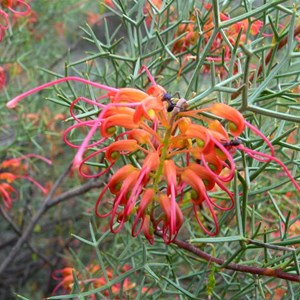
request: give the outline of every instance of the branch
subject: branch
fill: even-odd
[[[56,205],[75,196],[81,195],[94,188],[100,187],[103,183],[98,181],[92,180],[93,181],[89,181],[81,186],[74,188],[66,192],[65,192],[54,198],[53,198],[51,202],[47,204],[45,209],[47,210]]]
[[[22,235],[22,231],[19,228],[13,221],[2,206],[0,206],[0,211],[3,217],[10,225],[17,235],[20,236]],[[44,255],[37,250],[34,246],[32,246],[30,242],[27,242],[29,249],[38,256],[46,263],[51,266],[53,266],[52,262]]]
[[[240,272],[266,276],[273,277],[296,282],[300,282],[300,275],[295,274],[291,274],[284,272],[280,269],[262,268],[231,263],[224,266],[225,260],[212,256],[203,251],[200,250],[194,246],[184,241],[178,239],[174,239],[172,243],[177,245],[178,247],[186,250],[205,260],[206,261],[215,263],[223,268]],[[162,233],[155,231],[155,235],[162,237]]]
[[[32,218],[30,222],[26,228],[23,232],[15,245],[11,250],[6,258],[2,262],[0,266],[0,275],[5,271],[8,266],[14,259],[24,243],[28,243],[31,234],[35,226],[46,211],[53,206],[61,202],[70,198],[84,193],[90,189],[101,186],[99,182],[92,181],[87,183],[81,187],[75,188],[54,198],[53,196],[57,189],[61,184],[69,172],[71,168],[72,164],[70,164],[57,180],[40,208],[37,212]]]

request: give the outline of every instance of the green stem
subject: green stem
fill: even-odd
[[[169,126],[171,127],[167,129],[163,142],[163,147],[161,152],[160,161],[158,168],[156,172],[155,177],[153,189],[157,192],[158,190],[158,186],[163,170],[163,165],[168,153],[169,141],[171,136],[172,130],[172,126]]]

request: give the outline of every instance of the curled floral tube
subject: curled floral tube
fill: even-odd
[[[171,199],[165,194],[160,194],[159,200],[160,206],[164,214],[155,222],[155,230],[162,232],[163,239],[166,244],[170,244],[176,237],[183,223],[184,218],[181,210],[177,202]],[[172,207],[175,207],[174,211]],[[162,223],[162,226],[159,225]]]
[[[31,9],[30,5],[26,2],[23,0],[16,0],[16,6],[18,6],[22,7],[22,9],[21,11],[13,9],[12,5],[13,7],[12,1],[6,1],[9,3],[5,5],[11,12],[17,15],[24,16],[28,15],[30,13]]]
[[[112,213],[112,210],[104,214],[100,214],[99,211],[99,207],[101,203],[101,201],[104,195],[110,187],[110,186],[108,183],[102,190],[102,191],[99,196],[96,203],[95,208],[95,212],[96,216],[100,218],[104,218],[108,216]]]
[[[240,144],[237,148],[242,151],[246,153],[251,157],[258,161],[263,162],[268,162],[273,161],[280,165],[288,177],[299,192],[300,192],[300,187],[299,185],[290,172],[283,162],[281,161],[277,158],[273,156],[256,151],[245,147],[241,145]]]
[[[74,120],[78,122],[79,123],[84,122],[77,118],[77,117],[73,110],[74,110],[75,106],[79,101],[83,101],[94,106],[96,106],[100,108],[105,108],[106,106],[106,105],[96,102],[97,101],[101,99],[107,98],[107,95],[104,95],[96,99],[96,101],[94,101],[85,97],[80,96],[73,101],[70,106],[70,113]]]
[[[79,148],[83,145],[82,144],[78,145],[74,144],[73,143],[69,141],[67,136],[72,130],[83,127],[91,127],[95,125],[95,121],[93,120],[88,120],[90,121],[86,121],[75,124],[69,127],[64,131],[63,135],[63,139],[66,144],[70,147],[75,148]],[[107,138],[103,138],[91,144],[88,143],[89,141],[85,144],[85,148],[88,148],[96,146],[101,144],[107,140]],[[98,125],[99,127],[99,122]],[[95,130],[96,131],[97,127]]]
[[[120,90],[115,88],[114,88],[94,82],[89,80],[74,76],[68,76],[70,77],[66,77],[55,80],[44,84],[34,88],[19,95],[7,103],[6,106],[9,108],[15,108],[18,103],[23,99],[39,91],[52,86],[56,85],[60,83],[72,81],[79,82],[95,87],[101,89],[112,92],[117,92]]]
[[[9,159],[4,161],[0,164],[0,168],[6,168],[11,166],[15,164],[16,163],[18,164],[20,160],[26,159],[29,158],[36,158],[41,160],[50,165],[52,164],[52,161],[42,156],[37,154],[31,153],[32,154],[28,154],[15,158]]]
[[[3,38],[4,38],[6,30],[8,30],[10,22],[9,23],[9,18],[7,13],[0,9],[0,40],[1,42]]]
[[[0,184],[0,195],[2,198],[4,205],[8,210],[11,209],[13,201],[16,201],[18,198],[18,191],[15,189],[9,184],[4,182]],[[15,196],[14,198],[12,195],[12,194]]]
[[[131,197],[127,200],[128,195],[132,190],[136,183],[138,179],[140,171],[136,171],[138,172],[131,173],[124,181],[122,185],[122,187],[114,202],[111,219],[110,222],[110,226],[111,232],[116,233],[120,231],[123,227],[125,223],[128,219],[129,214],[130,215],[131,211],[128,210],[128,207],[136,198]],[[117,211],[120,207],[122,202],[126,201],[126,205],[123,211],[118,213]],[[117,220],[119,224],[118,227],[114,228],[115,220],[115,219],[117,215]],[[142,187],[139,188],[142,189]]]
[[[230,164],[229,166],[230,172],[227,176],[223,176],[223,177],[217,175],[217,179],[218,178],[223,181],[228,182],[226,181],[231,181],[234,175],[234,172],[236,168],[234,161],[231,154],[230,153],[223,145],[212,136],[211,135],[211,139],[220,150],[224,153]],[[208,171],[211,169],[209,168],[207,169],[209,169]]]
[[[206,200],[204,203],[208,206],[208,207],[213,219],[213,221],[215,225],[215,230],[216,231],[212,232],[205,227],[202,222],[199,218],[197,208],[198,205],[194,203],[193,204],[194,213],[197,221],[202,230],[208,235],[211,236],[216,236],[219,232],[219,226],[217,218],[212,206],[211,201],[207,195],[205,196]]]
[[[9,18],[8,14],[4,11],[0,9],[0,18],[2,18],[1,22],[0,23],[0,28],[5,29],[3,30],[7,30],[9,27],[10,21],[9,23]]]
[[[245,120],[244,122],[246,126],[250,128],[256,135],[260,136],[269,147],[271,152],[271,154],[274,158],[275,154],[275,151],[273,146],[266,136],[259,130],[254,126]]]
[[[103,218],[109,216],[112,212],[112,210],[105,214],[100,214],[99,211],[99,207],[104,196],[108,189],[110,189],[111,193],[116,195],[120,193],[121,186],[121,182],[125,181],[125,179],[129,177],[131,173],[138,172],[140,171],[131,165],[125,165],[116,172],[111,178],[108,184],[104,187],[97,200],[95,207],[95,213],[97,217]],[[122,188],[124,189],[123,185]]]
[[[147,189],[143,194],[140,205],[139,206],[132,228],[132,236],[135,237],[143,230],[145,220],[146,210],[150,203],[152,202],[155,195],[155,191],[152,189]],[[142,219],[140,225],[140,226],[136,231],[136,228],[138,224],[140,219]]]
[[[221,180],[216,179],[216,184],[229,196],[230,200],[230,205],[228,207],[224,207],[217,204],[212,201],[212,205],[219,209],[224,211],[228,211],[232,209],[233,208],[235,204],[235,200],[233,196],[233,193],[229,191],[225,185],[221,182],[219,181]]]
[[[78,172],[79,170],[80,175],[86,178],[96,178],[100,177],[106,173],[114,166],[115,162],[110,163],[110,165],[106,168],[98,173],[94,174],[88,174],[84,173],[83,167],[87,161],[101,153],[107,149],[107,147],[105,147],[91,154],[82,160],[79,166]]]
[[[157,168],[159,164],[159,158],[157,154],[158,153],[151,153],[145,158],[143,166],[137,179],[133,187],[125,209],[124,208],[125,216],[129,214],[133,208],[136,202],[138,197],[142,190],[144,186],[143,181],[147,180],[151,171]]]

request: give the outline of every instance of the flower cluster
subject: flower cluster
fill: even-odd
[[[263,24],[260,20],[250,20],[246,19],[235,23],[223,30],[226,36],[226,40],[219,31],[215,36],[210,49],[211,56],[206,58],[208,64],[205,65],[203,72],[208,72],[210,68],[209,63],[213,61],[217,63],[226,62],[231,60],[233,46],[235,45],[237,41],[240,43],[247,43],[250,36],[254,37],[258,35]],[[174,54],[178,53],[189,52],[190,47],[197,45],[199,38],[202,37],[203,41],[203,46],[207,44],[213,35],[214,21],[211,4],[204,4],[204,8],[208,11],[201,19],[201,14],[200,10],[196,9],[191,13],[189,21],[187,24],[180,24],[175,34],[174,39],[180,36],[183,36],[174,43],[172,51]],[[220,13],[219,17],[222,22],[229,21],[230,17],[224,13]],[[222,66],[217,66],[217,70],[222,77],[226,74],[226,70]],[[195,59],[195,56],[186,54],[181,68],[183,68],[187,60],[191,59]],[[202,20],[203,24],[200,32],[197,20],[197,18]]]
[[[4,10],[0,8],[0,41],[2,40],[5,35],[6,31],[8,30],[11,25],[9,14],[5,11],[8,11],[13,14],[13,17],[24,16],[26,16],[30,14],[31,10],[30,4],[28,4],[26,0],[0,0],[0,5],[6,10]]]
[[[60,282],[55,286],[51,294],[54,294],[60,290],[66,293],[70,293],[72,291],[74,284],[74,275],[77,278],[81,291],[83,291],[87,285],[91,284],[94,289],[104,286],[117,275],[112,268],[107,268],[105,275],[100,275],[101,271],[99,265],[90,265],[86,267],[85,273],[91,274],[92,278],[87,279],[82,272],[78,271],[74,268],[70,267],[66,267],[62,269],[55,270],[52,274],[53,279]],[[111,287],[111,293],[116,297],[119,295],[121,290],[126,293],[135,287],[134,283],[130,282],[129,278],[125,278],[125,279],[121,284],[119,283],[113,284]],[[125,264],[120,272],[125,272],[131,269],[131,267]],[[108,297],[110,296],[108,289],[101,293]],[[97,299],[93,293],[88,299]]]
[[[95,178],[111,171],[112,176],[100,194],[95,207],[96,215],[101,218],[110,217],[110,230],[116,234],[131,219],[133,236],[143,233],[150,243],[154,243],[154,231],[160,232],[166,244],[171,243],[177,235],[184,221],[184,214],[190,214],[191,207],[196,220],[205,233],[212,236],[217,235],[219,231],[217,215],[218,210],[224,211],[232,209],[234,205],[234,196],[228,187],[234,176],[236,169],[233,154],[236,149],[261,162],[274,162],[280,165],[299,192],[299,186],[285,165],[275,157],[274,147],[263,134],[246,120],[237,110],[223,103],[216,103],[211,106],[197,110],[186,111],[186,99],[175,99],[156,83],[146,67],[142,67],[148,75],[151,85],[145,92],[134,88],[114,88],[76,77],[66,77],[51,82],[24,93],[9,102],[7,106],[11,108],[25,97],[44,88],[66,81],[77,81],[94,86],[106,91],[104,95],[98,97],[96,101],[83,97],[76,98],[70,106],[70,112],[76,123],[68,128],[64,134],[64,140],[71,147],[78,149],[74,162],[74,167],[78,167],[80,174],[87,178]],[[246,126],[266,142],[271,154],[266,154],[245,147],[238,138],[243,132]],[[88,132],[81,144],[74,144],[69,137],[69,132],[82,131],[88,128]],[[97,117],[84,119],[85,114],[76,114],[74,109],[80,107],[80,103],[91,106],[90,114]],[[85,174],[84,169],[85,164],[99,168],[93,173]]]
[[[47,164],[51,164],[51,161],[41,156],[34,154],[29,154],[16,158],[8,159],[3,161],[0,165],[0,195],[2,199],[4,206],[8,209],[10,209],[14,200],[18,199],[18,192],[12,185],[16,179],[25,179],[31,182],[39,188],[43,193],[47,193],[47,189],[46,189],[38,182],[28,175],[26,174],[28,169],[28,165],[22,162],[23,160],[31,157],[40,159],[47,163]]]

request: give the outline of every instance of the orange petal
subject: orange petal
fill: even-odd
[[[151,96],[155,97],[159,97],[161,99],[166,92],[166,90],[162,87],[159,85],[152,85],[151,87],[147,89],[146,93]]]
[[[197,174],[195,171],[189,168],[186,168],[181,175],[181,177],[182,181],[186,183],[188,185],[193,189],[192,198],[193,202],[197,204],[199,204],[205,200],[206,188],[202,180]]]
[[[117,115],[113,115],[105,119],[102,123],[100,127],[100,131],[102,136],[105,137],[109,137],[115,134],[116,130],[117,130],[116,126],[119,126],[124,128],[131,129],[138,128],[138,124],[134,123],[132,118],[128,115],[124,114],[121,114]]]
[[[222,125],[218,120],[208,121],[208,127],[209,131],[218,141],[225,140],[229,140],[228,134],[227,133],[225,129]]]
[[[107,160],[111,163],[115,162],[120,156],[120,154],[127,154],[135,151],[138,149],[138,145],[136,140],[129,139],[127,140],[122,140],[114,142],[109,146],[108,147],[105,153],[105,156]]]
[[[14,174],[6,172],[2,173],[0,173],[0,180],[5,180],[9,183],[13,182],[13,181],[18,177],[14,175]]]
[[[229,121],[230,122],[228,127],[233,136],[239,136],[243,131],[245,126],[244,119],[244,118],[240,112],[233,108],[225,104],[221,103],[216,103],[209,109],[212,113],[225,119]]]
[[[148,132],[144,130],[140,129],[134,129],[130,131],[127,134],[128,139],[133,139],[137,141],[138,143],[143,145],[146,144],[150,144],[151,142],[151,134]]]
[[[148,96],[148,94],[140,90],[132,88],[122,88],[117,92],[109,92],[108,95],[109,96],[112,103],[124,103],[122,102],[129,103],[140,102],[147,98]]]
[[[126,165],[121,168],[113,175],[109,181],[109,188],[111,192],[111,193],[116,194],[119,192],[123,181],[131,174],[138,171],[138,169],[131,165]]]
[[[206,190],[211,190],[214,188],[215,184],[215,180],[213,176],[209,173],[205,167],[195,163],[191,163],[188,167],[190,169],[194,171],[202,180],[206,188]]]

